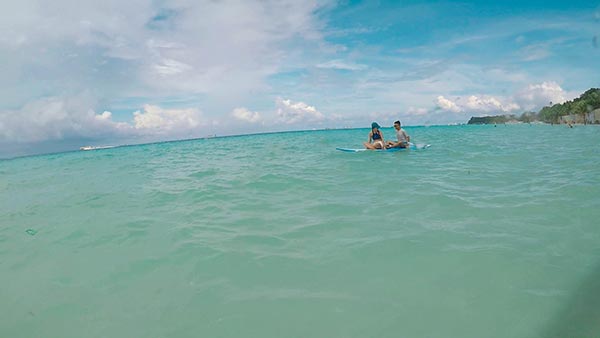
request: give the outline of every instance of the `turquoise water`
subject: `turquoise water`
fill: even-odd
[[[339,130],[257,135],[143,145],[86,152],[73,152],[0,161],[0,337],[555,337],[600,337],[600,126],[581,126],[569,129],[558,125],[409,127],[414,142],[433,144],[428,150],[390,153],[342,153],[334,147],[360,147],[369,130]]]

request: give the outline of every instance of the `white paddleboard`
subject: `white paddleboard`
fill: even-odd
[[[429,148],[432,145],[428,144],[416,144],[410,143],[408,148],[397,148],[381,149],[377,149],[373,150],[364,148],[346,148],[338,147],[335,149],[341,151],[346,152],[362,152],[366,151],[387,152],[391,152],[411,150],[416,150]]]

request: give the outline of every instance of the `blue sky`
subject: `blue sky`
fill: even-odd
[[[470,116],[521,112],[540,109],[545,104],[570,100],[589,88],[600,86],[600,2],[502,1],[445,2],[403,1],[192,1],[182,0],[140,1],[27,1],[0,4],[0,157],[72,149],[89,144],[135,143],[208,136],[287,130],[367,126],[374,120],[385,126],[400,118],[405,125],[465,123]]]

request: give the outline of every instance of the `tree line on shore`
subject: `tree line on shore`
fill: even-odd
[[[554,104],[550,103],[549,105],[544,107],[538,112],[525,112],[520,115],[502,115],[478,117],[472,117],[467,124],[499,124],[513,122],[521,122],[528,123],[538,121],[549,123],[560,123],[561,117],[571,115],[579,116],[584,123],[586,122],[586,115],[596,109],[600,108],[600,88],[591,88],[573,100],[562,103]]]

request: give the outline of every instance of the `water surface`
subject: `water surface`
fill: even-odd
[[[85,152],[73,152],[0,161],[0,337],[508,337],[591,336],[600,334],[600,284],[600,227],[600,126],[566,127],[542,125],[497,126],[407,127],[414,141],[433,145],[423,151],[348,153],[336,151],[334,147],[360,147],[369,130],[336,130],[257,135],[132,146]],[[387,137],[393,135],[392,129],[382,129]]]

